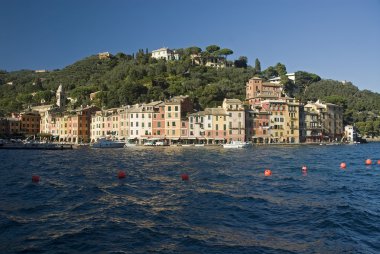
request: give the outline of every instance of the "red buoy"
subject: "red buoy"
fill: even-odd
[[[378,159],[377,164],[380,165],[380,160],[379,161]]]
[[[32,182],[37,183],[40,181],[40,176],[36,175],[33,175],[32,178]]]
[[[182,181],[188,181],[189,179],[189,175],[187,174],[181,174],[181,177]]]
[[[123,171],[119,171],[118,174],[118,178],[121,179],[126,178],[126,173]]]
[[[307,171],[307,166],[303,166],[302,169],[302,171]]]
[[[270,169],[266,169],[264,172],[264,175],[267,176],[271,176],[272,174],[271,170]]]
[[[342,162],[340,165],[341,168],[344,169],[346,168],[346,163]]]
[[[371,165],[372,163],[371,159],[367,159],[365,162],[365,165]]]

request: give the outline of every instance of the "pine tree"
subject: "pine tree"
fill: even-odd
[[[255,69],[256,73],[260,73],[261,71],[261,66],[260,62],[258,58],[256,58],[255,63]]]

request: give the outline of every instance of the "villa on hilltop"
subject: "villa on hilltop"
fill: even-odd
[[[178,53],[174,50],[172,50],[168,48],[164,47],[165,48],[156,49],[158,50],[153,50],[151,54],[152,54],[152,58],[159,59],[164,59],[167,61],[175,60],[179,60],[180,57]]]

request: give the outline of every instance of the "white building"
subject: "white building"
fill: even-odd
[[[269,82],[275,84],[280,84],[281,80],[281,77],[275,77],[270,79],[269,78]],[[286,75],[290,81],[291,79],[294,84],[295,82],[295,73],[287,73]]]
[[[346,125],[348,126],[345,126],[345,132],[344,136],[345,136],[347,142],[355,142],[357,139],[357,133],[354,127],[355,126],[350,125]]]
[[[161,49],[153,50],[152,53],[152,58],[159,59],[164,59],[168,61],[171,60],[179,60],[179,55],[175,50],[171,50],[167,48],[159,48]]]

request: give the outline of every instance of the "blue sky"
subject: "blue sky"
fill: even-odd
[[[138,0],[53,0],[0,0],[1,11],[0,16],[0,68],[9,71],[23,69],[53,69],[62,68],[84,57],[104,51],[132,53],[141,48],[152,50],[165,46],[171,48],[182,48],[193,46],[204,48],[212,43],[235,51],[230,59],[246,56],[253,65],[255,58],[259,58],[263,69],[278,62],[285,64],[289,73],[302,70],[318,74],[323,78],[352,81],[359,88],[380,92],[380,0],[264,0]]]

